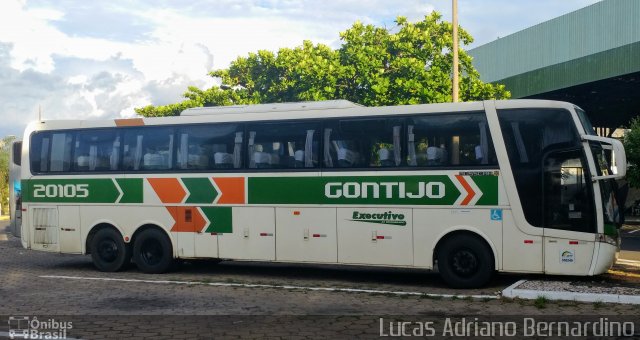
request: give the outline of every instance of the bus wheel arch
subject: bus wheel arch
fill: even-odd
[[[132,254],[130,245],[126,243],[120,230],[112,224],[106,223],[99,223],[92,228],[87,236],[85,247],[86,247],[86,253],[91,255],[93,263],[100,271],[109,272],[115,272],[120,270],[130,263]]]
[[[133,251],[133,260],[141,271],[154,274],[166,272],[172,268],[175,260],[174,257],[173,244],[170,236],[166,230],[155,224],[145,224],[137,229],[133,235],[131,241]]]
[[[496,259],[497,255],[495,249],[487,239],[478,233],[468,230],[463,229],[450,232],[441,237],[437,242],[433,252],[433,262],[438,264],[438,269],[443,280],[449,285],[456,288],[475,288],[483,286],[489,282],[497,268],[497,264]]]

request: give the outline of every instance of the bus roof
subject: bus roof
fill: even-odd
[[[338,109],[354,108],[363,106],[347,100],[328,100],[326,101],[320,101],[312,102],[310,101],[302,102],[273,103],[261,104],[226,106],[204,107],[190,108],[181,112],[180,116],[216,115],[221,114],[261,113],[268,112],[278,112],[301,111],[315,110]]]

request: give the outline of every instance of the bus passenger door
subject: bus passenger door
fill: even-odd
[[[413,236],[412,213],[411,209],[379,208],[339,208],[337,212],[338,246],[338,263],[408,266],[413,265]]]
[[[546,156],[543,163],[544,171],[543,195],[544,199],[544,272],[548,274],[577,274],[584,275],[589,272],[595,245],[596,220],[594,210],[593,190],[590,183],[587,179],[584,159],[580,149],[554,152]]]

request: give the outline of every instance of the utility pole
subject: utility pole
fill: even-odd
[[[453,40],[453,70],[452,93],[452,102],[458,102],[459,92],[459,86],[458,47],[458,21],[457,4],[457,0],[452,0],[452,20],[453,30],[452,34]]]

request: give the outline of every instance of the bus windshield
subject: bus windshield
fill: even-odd
[[[586,114],[583,110],[577,107],[575,107],[577,113],[580,121],[584,129],[586,134],[591,135],[596,135],[595,130],[592,124]]]

